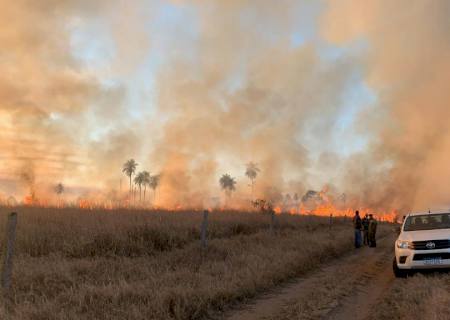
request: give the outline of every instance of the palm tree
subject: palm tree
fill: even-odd
[[[233,190],[234,192],[236,183],[235,178],[232,177],[228,174],[223,174],[219,181],[221,187],[225,192],[225,193],[228,198],[231,197],[232,192]]]
[[[154,200],[153,200],[155,203],[156,194],[156,190],[159,185],[160,181],[160,179],[161,175],[159,174],[157,175],[151,175],[149,179],[149,185],[151,189],[152,187],[154,194]]]
[[[58,204],[59,202],[58,206],[62,205],[61,204],[61,198],[60,200],[61,195],[64,191],[64,185],[62,183],[58,183],[54,188],[54,190],[58,197]]]
[[[55,189],[54,187],[55,192],[58,196],[64,192],[64,187],[62,183],[58,183],[55,187]]]
[[[144,186],[144,202],[145,204],[146,192],[146,188],[150,183],[150,177],[151,177],[149,172],[147,171],[143,171],[142,174],[142,183]]]
[[[134,159],[129,159],[129,160],[125,162],[123,166],[122,171],[124,173],[129,177],[130,185],[130,195],[131,197],[132,189],[132,176],[135,172],[138,165]]]
[[[249,162],[246,166],[246,170],[245,174],[251,181],[251,197],[253,201],[253,198],[254,188],[255,180],[260,170],[256,164],[252,162]]]
[[[134,183],[139,187],[139,194],[140,196],[139,201],[143,200],[142,199],[142,185],[144,181],[144,174],[143,172],[139,172],[135,177],[134,179]]]

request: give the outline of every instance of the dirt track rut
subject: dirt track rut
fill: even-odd
[[[226,319],[235,320],[269,319],[273,320],[290,319],[331,319],[335,320],[348,319],[366,319],[370,314],[373,307],[393,281],[394,279],[391,269],[393,250],[394,235],[390,235],[380,240],[377,248],[361,248],[342,258],[333,261],[318,270],[264,295],[238,310],[233,311],[228,314]]]

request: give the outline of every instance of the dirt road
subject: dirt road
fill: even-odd
[[[234,320],[269,319],[273,320],[290,319],[366,319],[377,301],[391,284],[394,280],[391,268],[393,253],[393,244],[395,236],[392,234],[379,241],[377,248],[361,248],[342,258],[332,261],[320,269],[271,292],[255,300],[252,304],[244,306],[239,310],[231,311],[225,319]]]

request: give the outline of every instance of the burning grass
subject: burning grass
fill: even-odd
[[[200,319],[219,313],[234,303],[247,299],[264,290],[313,268],[322,262],[338,256],[352,247],[352,230],[350,222],[345,219],[335,219],[330,233],[327,218],[284,215],[277,216],[277,230],[273,235],[269,230],[270,216],[254,213],[212,212],[209,219],[209,247],[203,252],[199,244],[199,228],[202,216],[200,212],[160,212],[99,210],[87,211],[72,209],[48,209],[20,208],[15,264],[12,293],[7,306],[12,319]],[[3,214],[0,227],[4,231],[5,216]]]

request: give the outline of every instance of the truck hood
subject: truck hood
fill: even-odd
[[[415,231],[404,231],[400,234],[398,239],[400,240],[409,241],[417,241],[438,240],[442,240],[449,239],[450,241],[450,229],[448,228],[446,229],[425,230]]]

